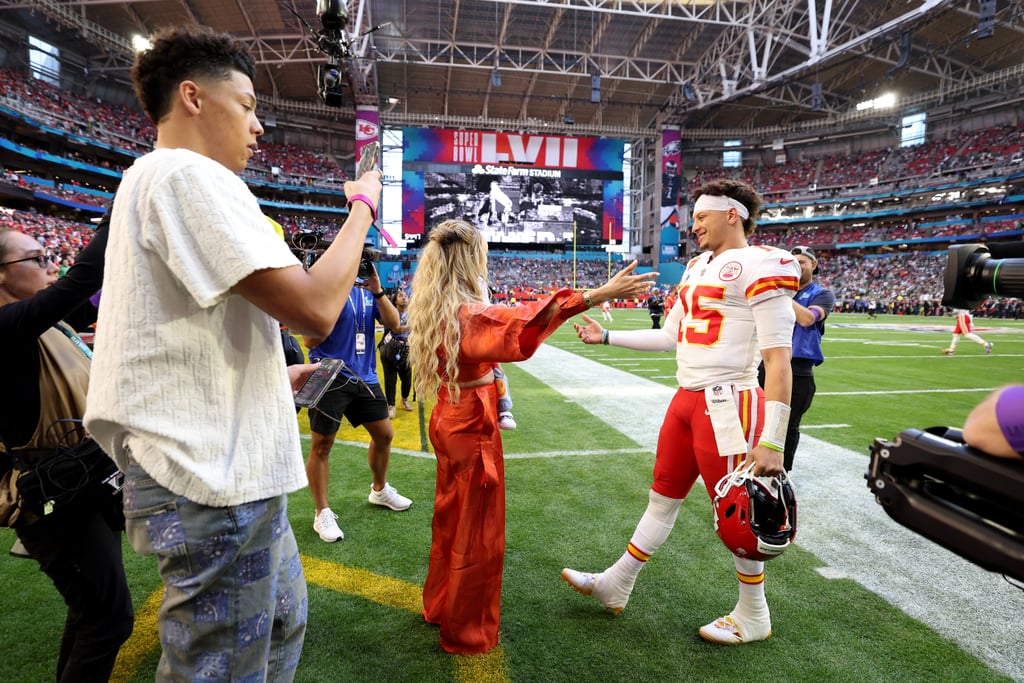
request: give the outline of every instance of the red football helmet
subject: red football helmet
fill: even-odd
[[[794,539],[796,534],[796,498],[792,487],[785,472],[773,477],[755,477],[752,473],[753,462],[741,464],[735,471],[724,476],[715,486],[716,495],[713,504],[716,532],[723,542],[735,555],[747,559],[764,561],[779,556]]]

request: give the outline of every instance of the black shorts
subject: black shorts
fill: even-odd
[[[382,390],[379,384],[369,384],[349,378],[339,374],[315,407],[309,410],[310,427],[312,431],[322,435],[334,435],[339,429],[343,415],[355,428],[363,424],[388,418],[388,407]]]

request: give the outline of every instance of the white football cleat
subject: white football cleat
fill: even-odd
[[[734,646],[768,639],[772,634],[770,620],[762,623],[745,626],[742,631],[731,613],[719,618],[699,629],[699,634],[701,638],[707,641],[726,646]]]

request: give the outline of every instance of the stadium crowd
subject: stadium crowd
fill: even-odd
[[[861,249],[836,249],[836,245],[933,239],[968,234],[992,235],[1024,226],[1018,219],[973,223],[971,218],[957,215],[924,225],[914,221],[839,229],[797,225],[774,230],[763,224],[751,242],[784,247],[801,243],[816,248],[821,256],[822,281],[835,292],[841,310],[860,310],[874,300],[882,312],[938,313],[944,254],[922,253],[871,254]],[[775,166],[749,166],[728,170],[727,174],[755,185],[768,200],[851,196],[868,188],[879,193],[886,184],[896,187],[909,177],[928,184],[930,178],[971,177],[1019,160],[1024,146],[1024,124],[963,132],[910,147],[898,147],[865,153],[796,158]],[[125,162],[150,148],[156,135],[151,123],[137,111],[77,95],[21,73],[0,69],[0,104],[43,124],[126,150]],[[496,299],[527,300],[557,287],[595,287],[608,277],[608,265],[604,260],[576,261],[491,254],[493,285]],[[306,188],[338,189],[349,176],[331,156],[293,145],[264,141],[242,176],[246,179]],[[88,240],[91,228],[83,223],[24,210],[4,210],[0,223],[39,237],[65,268]],[[6,168],[0,181],[95,208],[108,208],[110,199],[77,190],[73,185],[36,185]],[[314,215],[275,215],[289,238],[307,233],[315,235],[321,248],[336,237],[339,222]],[[1020,316],[1020,304],[1005,300],[983,308],[979,315]],[[688,185],[693,189],[710,178],[723,176],[723,168],[699,169]],[[808,210],[827,214],[834,205],[823,201]]]
[[[1024,122],[1013,126],[1006,125],[972,131],[962,131],[953,136],[929,140],[917,145],[844,155],[807,156],[788,160],[781,164],[731,169],[726,172],[729,176],[749,183],[760,190],[767,202],[808,198],[846,197],[861,194],[869,188],[876,192],[908,186],[927,186],[952,180],[982,177],[994,169],[1020,163],[1024,139]],[[708,180],[723,175],[722,168],[699,169],[689,183],[689,189],[695,189]]]
[[[140,112],[131,109],[81,97],[46,82],[9,69],[0,69],[0,103],[42,124],[108,144],[136,155],[149,151],[155,140],[155,128]],[[247,178],[297,186],[313,186],[328,189],[340,189],[348,176],[335,160],[328,155],[313,152],[298,146],[261,141],[259,151],[242,175]]]
[[[947,314],[940,305],[946,256],[942,253],[908,252],[881,256],[846,252],[819,252],[819,282],[836,293],[837,311],[866,312],[868,302],[877,302],[880,313],[932,315]],[[561,287],[594,288],[608,279],[609,264],[603,260],[578,260],[575,264],[568,258],[543,258],[493,254],[488,258],[494,300],[511,302],[532,300]],[[93,226],[32,211],[16,210],[0,210],[0,227],[17,229],[39,240],[63,269],[73,264],[75,254],[89,242]],[[1014,299],[1002,299],[986,302],[976,313],[977,317],[1024,318],[1024,302]],[[296,230],[337,229],[334,225],[304,219],[285,219],[281,221],[292,235]],[[785,248],[803,242],[788,238],[784,241],[773,240],[777,246]],[[407,282],[409,273],[405,272],[391,285],[401,287]],[[642,302],[628,302],[636,306]]]

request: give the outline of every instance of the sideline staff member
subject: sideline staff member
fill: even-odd
[[[835,303],[835,296],[830,290],[813,281],[813,276],[818,270],[818,261],[814,251],[807,246],[796,246],[791,251],[801,267],[800,287],[792,303],[796,317],[792,345],[792,388],[791,409],[784,451],[784,467],[787,472],[791,471],[800,437],[799,427],[803,416],[811,406],[816,389],[813,368],[825,361],[820,342],[825,332],[824,322]],[[764,386],[764,366],[762,362],[758,370],[759,385]]]

